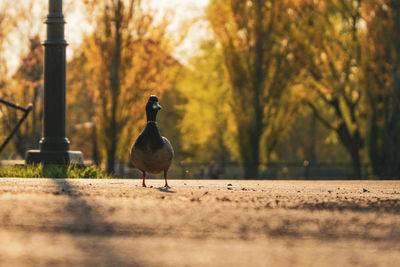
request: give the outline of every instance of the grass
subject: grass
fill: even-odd
[[[112,175],[106,173],[98,167],[93,166],[83,167],[75,164],[67,165],[49,165],[37,164],[35,165],[26,165],[6,166],[0,168],[0,177],[6,177],[29,178],[95,178],[100,179],[109,178],[113,178]]]

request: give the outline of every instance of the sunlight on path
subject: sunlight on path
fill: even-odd
[[[330,181],[298,181],[170,180],[172,187],[169,191],[161,188],[162,180],[148,180],[148,188],[141,188],[140,180],[26,179],[0,178],[0,265],[17,265],[21,266],[38,265],[169,266],[264,266],[267,261],[273,266],[356,266],[397,266],[400,262],[400,182]]]

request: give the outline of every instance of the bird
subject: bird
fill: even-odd
[[[156,118],[158,111],[162,109],[159,103],[158,97],[154,95],[151,95],[148,100],[145,110],[146,110],[147,123],[145,128],[137,138],[131,147],[130,158],[134,166],[142,172],[142,186],[146,187],[145,181],[146,177],[146,172],[155,174],[163,171],[165,182],[164,188],[169,188],[167,180],[167,172],[171,165],[174,155],[174,150],[169,140],[161,135],[157,125]]]

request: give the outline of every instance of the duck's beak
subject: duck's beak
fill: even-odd
[[[152,106],[153,109],[158,110],[162,109],[162,108],[159,104],[158,102],[155,102]]]

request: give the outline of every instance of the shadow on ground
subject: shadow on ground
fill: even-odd
[[[73,223],[61,230],[76,235],[75,242],[76,242],[76,246],[80,248],[86,257],[83,263],[86,266],[136,266],[140,264],[132,261],[132,254],[128,261],[119,251],[117,251],[104,239],[101,240],[104,242],[96,242],[92,239],[82,238],[77,238],[80,236],[98,236],[103,237],[119,235],[124,235],[124,233],[111,224],[106,222],[100,211],[93,204],[91,205],[84,199],[80,195],[78,191],[65,179],[52,179],[59,188],[61,192],[69,197],[69,202],[65,208],[66,214],[73,217]]]
[[[159,187],[157,188],[160,192],[171,193],[176,193],[176,191],[174,191],[167,187]]]

